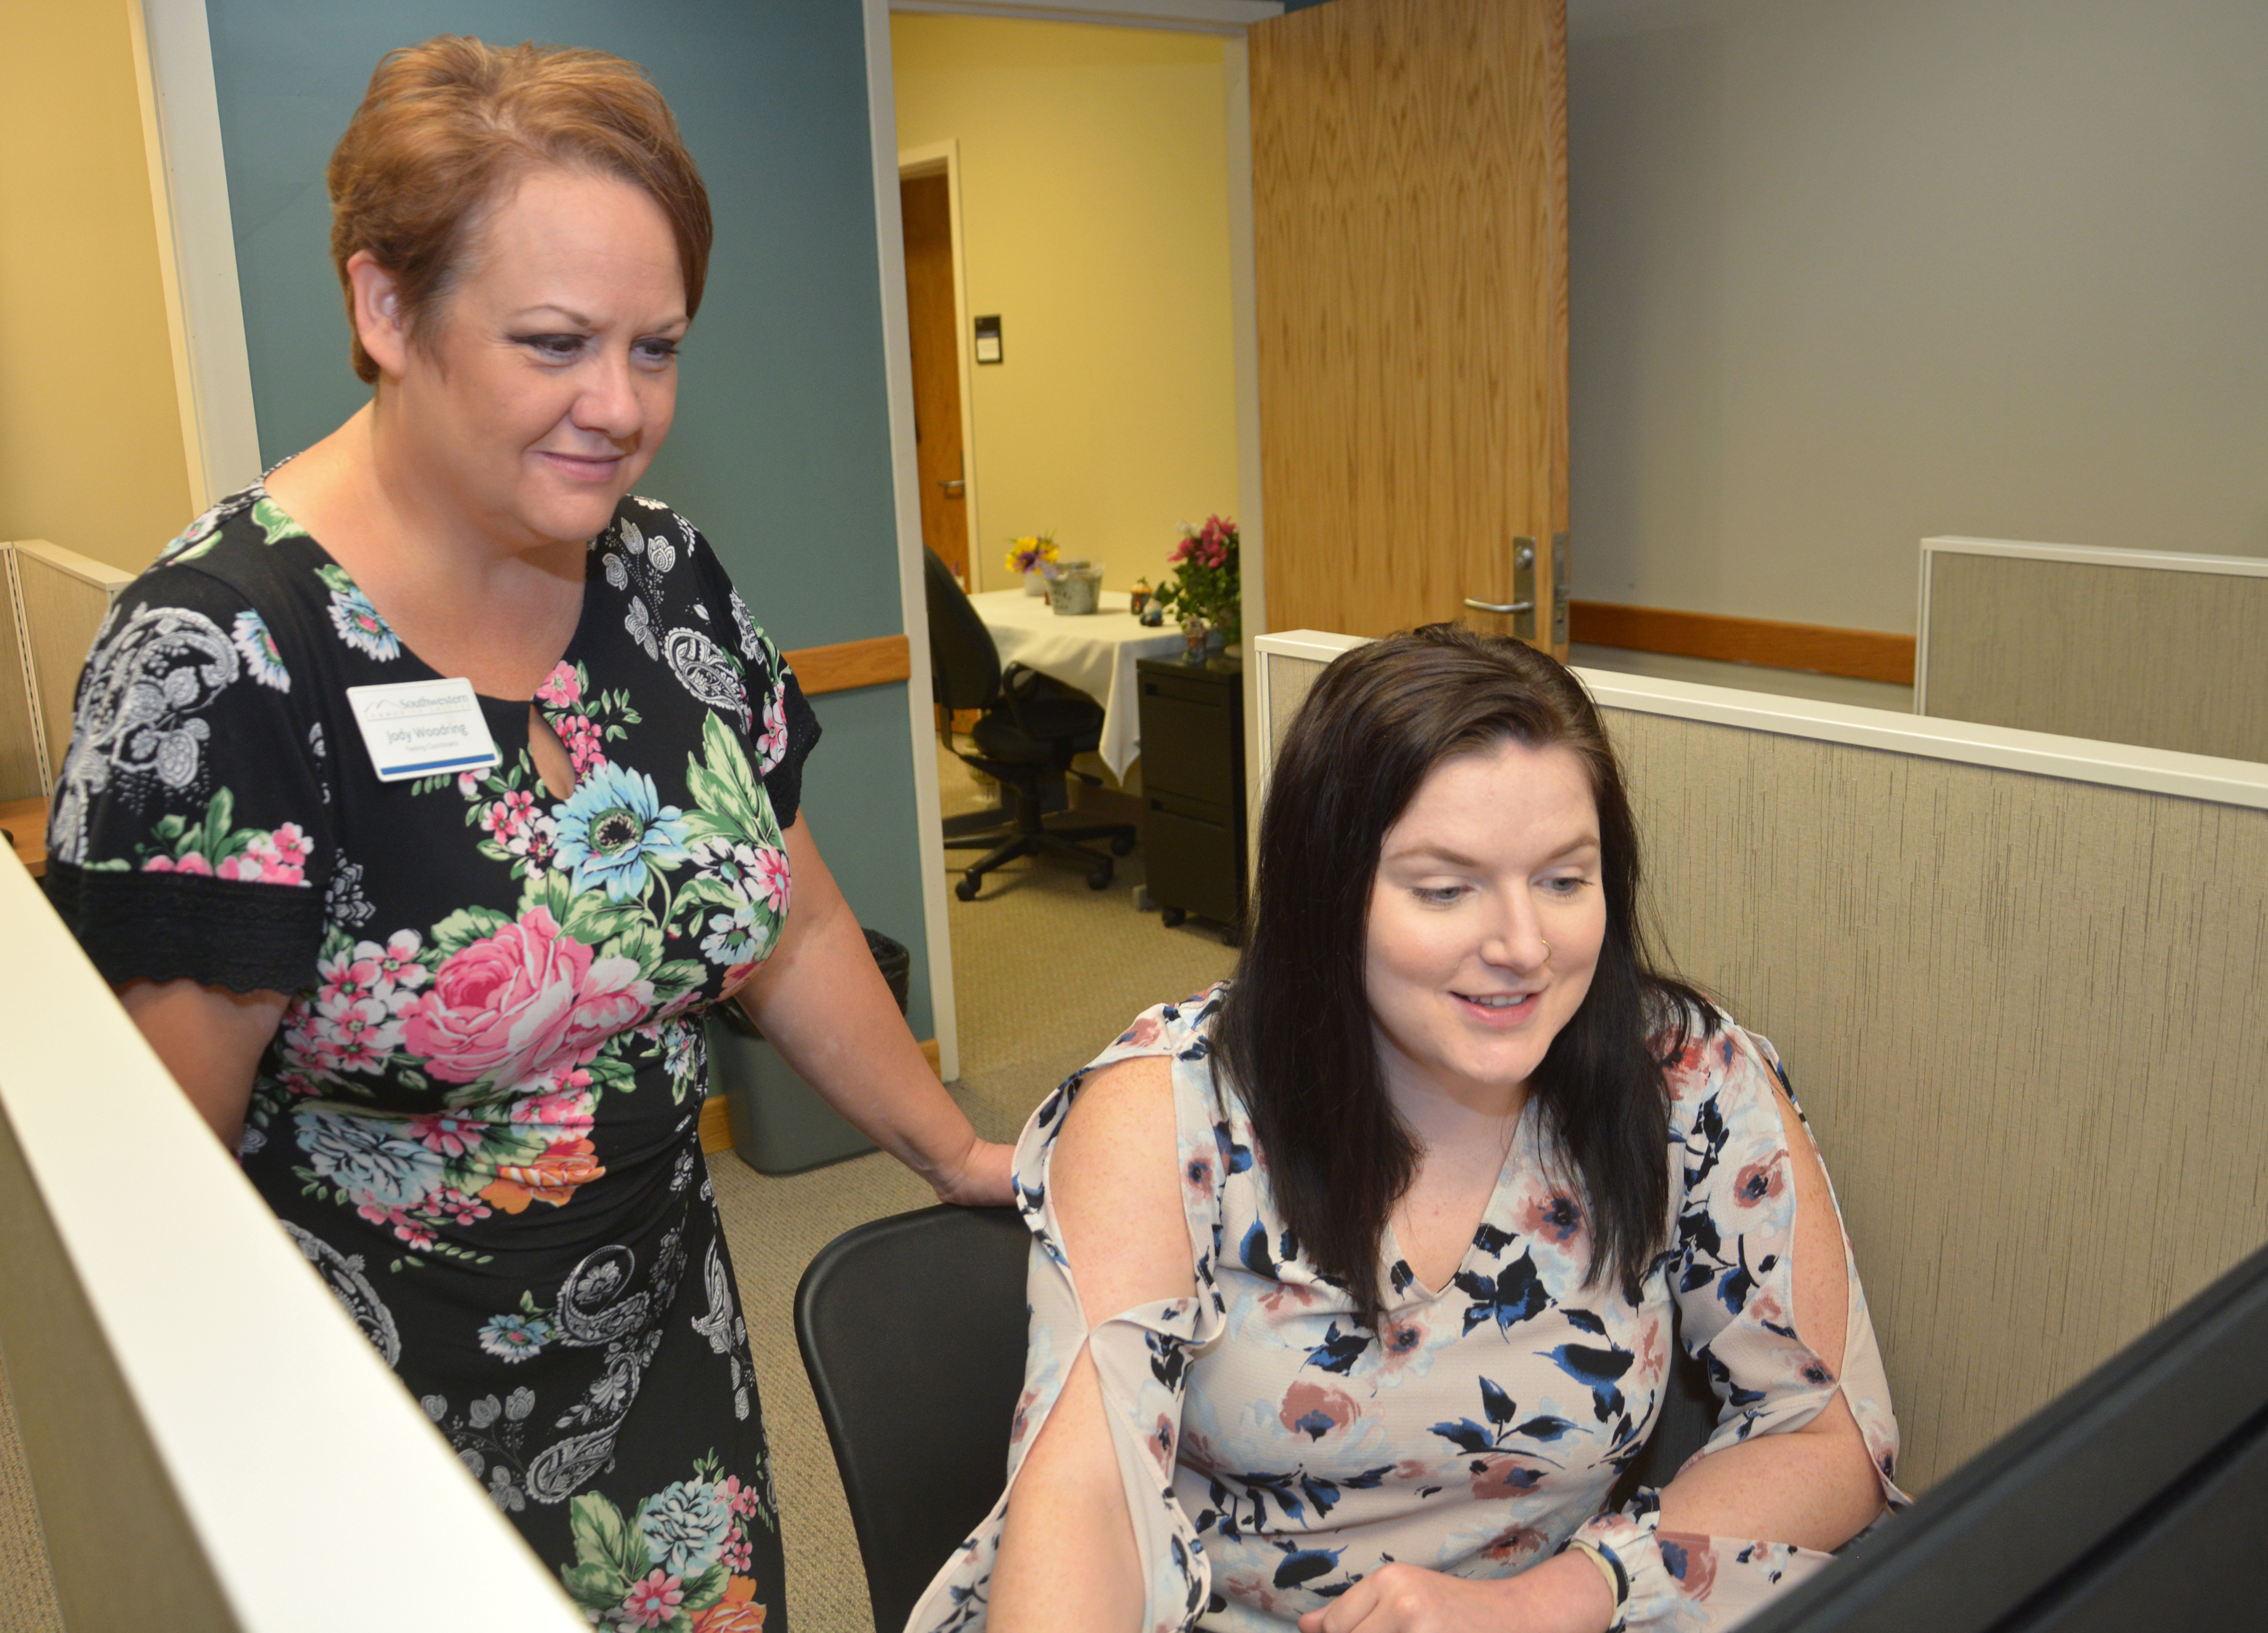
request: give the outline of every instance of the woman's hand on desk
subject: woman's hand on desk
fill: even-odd
[[[1395,1563],[1370,1574],[1322,1610],[1308,1613],[1299,1619],[1300,1633],[1604,1633],[1615,1619],[1616,1605],[1602,1577],[1589,1561],[1572,1552],[1546,1560],[1510,1578],[1474,1581]]]

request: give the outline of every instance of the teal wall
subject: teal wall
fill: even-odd
[[[895,633],[903,627],[898,582],[862,14],[859,0],[394,0],[372,6],[324,0],[207,0],[261,455],[271,462],[323,437],[367,399],[350,369],[342,297],[328,256],[324,167],[382,52],[442,32],[599,48],[641,63],[671,103],[711,195],[718,231],[703,307],[685,347],[676,428],[640,488],[671,502],[710,536],[761,622],[786,648]],[[903,688],[894,684],[814,700],[827,734],[806,774],[806,810],[826,857],[862,921],[913,950],[912,1015],[916,1035],[932,1036],[909,732]]]

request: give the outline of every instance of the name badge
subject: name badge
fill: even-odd
[[[347,688],[346,694],[379,782],[388,782],[489,768],[502,759],[485,723],[474,688],[467,678]]]

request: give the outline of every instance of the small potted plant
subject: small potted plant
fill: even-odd
[[[1241,614],[1238,529],[1233,520],[1213,515],[1198,529],[1183,524],[1182,540],[1171,555],[1177,571],[1154,592],[1153,602],[1179,621],[1190,643],[1189,662],[1202,662],[1240,642]]]
[[[1005,564],[1009,570],[1021,576],[1026,593],[1034,596],[1045,596],[1051,567],[1057,556],[1057,549],[1050,531],[1012,539]]]

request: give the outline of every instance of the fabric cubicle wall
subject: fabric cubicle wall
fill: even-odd
[[[2204,555],[1944,537],[1923,540],[1916,682],[1917,713],[2250,761],[2268,761],[2268,558]]]
[[[340,1304],[362,1281],[355,1261],[311,1266],[197,1116],[12,855],[0,851],[0,1342],[64,1623],[77,1633],[160,1628],[194,1632],[471,1627],[566,1633],[584,1622]]]
[[[1651,911],[1674,962],[1778,1045],[1828,1158],[1865,1275],[1905,1438],[1899,1480],[1915,1491],[1933,1484],[2268,1239],[2261,1155],[2268,1150],[2268,1033],[2258,1023],[2268,961],[2259,881],[2268,879],[2268,768],[1583,670],[1623,758],[1647,849]],[[1258,639],[1266,753],[1342,637],[1301,634]]]

